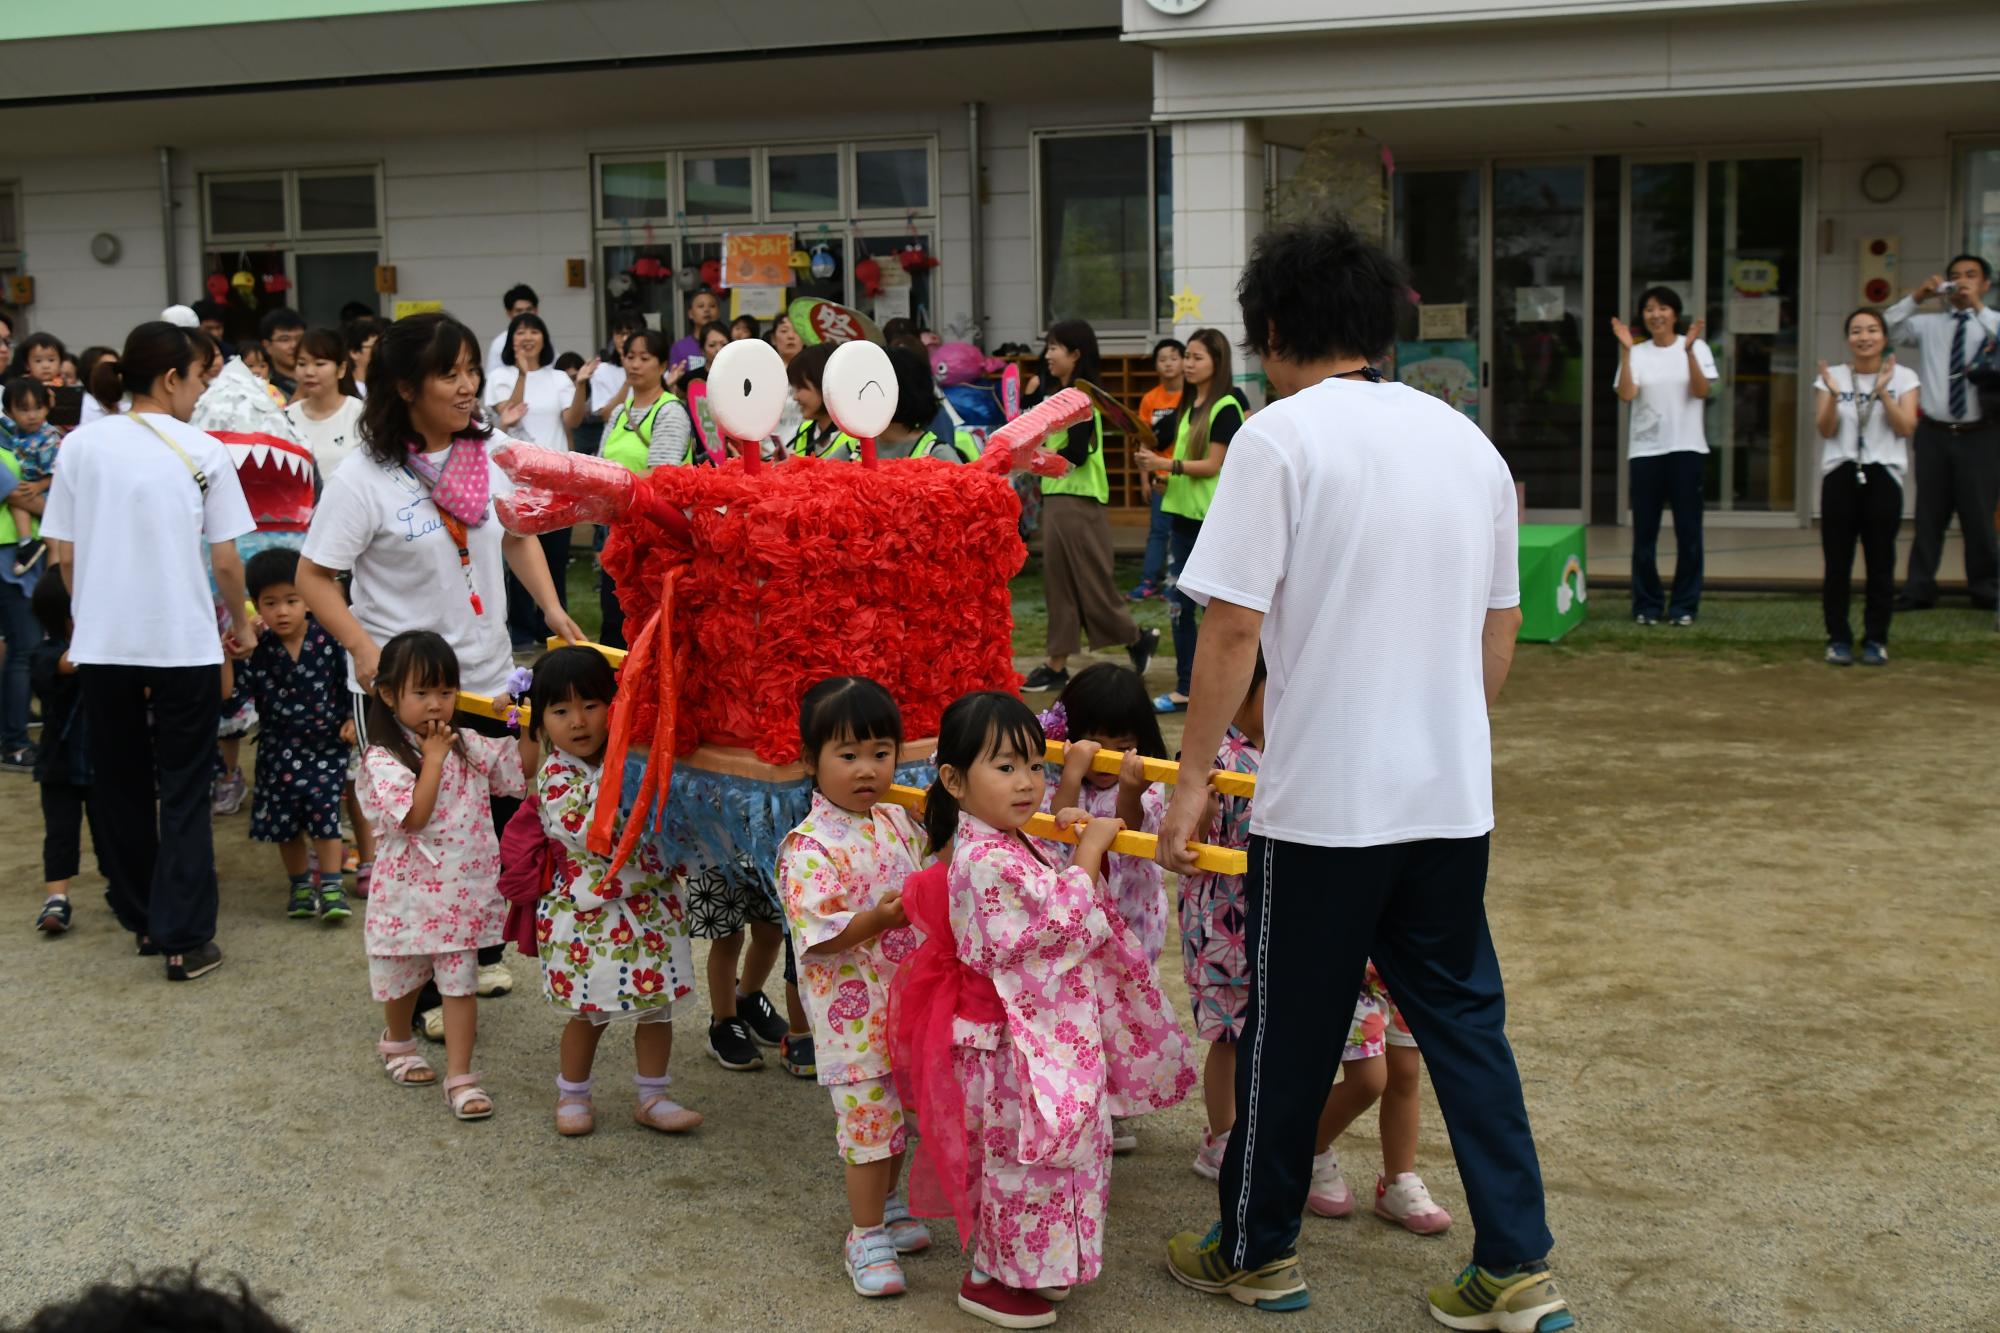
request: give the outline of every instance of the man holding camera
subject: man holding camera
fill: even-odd
[[[1996,543],[1994,515],[2000,500],[2000,417],[1982,413],[1978,393],[1967,373],[2000,330],[2000,313],[1983,305],[1992,274],[1989,262],[1970,253],[1953,258],[1944,275],[1934,275],[1884,313],[1890,338],[1919,349],[1921,415],[1914,437],[1916,492],[1915,531],[1904,589],[1896,604],[1897,611],[1924,610],[1936,605],[1936,573],[1949,520],[1955,511],[1964,535],[1964,561],[1971,603],[1977,608],[1993,611],[2000,596],[2000,543]],[[1943,299],[1943,310],[1918,314],[1918,305],[1934,296]]]

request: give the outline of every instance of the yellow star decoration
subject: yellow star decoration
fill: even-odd
[[[1173,322],[1177,324],[1187,320],[1199,321],[1202,317],[1201,305],[1203,297],[1193,292],[1185,283],[1181,290],[1173,294]]]

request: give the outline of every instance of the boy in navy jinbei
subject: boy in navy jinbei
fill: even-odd
[[[244,692],[255,701],[261,722],[250,830],[253,841],[277,843],[290,885],[287,916],[338,922],[351,915],[341,881],[343,854],[339,816],[353,727],[343,651],[308,613],[295,585],[297,551],[271,548],[250,559],[245,572],[248,592],[268,631],[246,662],[236,668]],[[317,853],[318,884],[308,865],[308,839]]]

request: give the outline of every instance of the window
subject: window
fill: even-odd
[[[19,187],[17,182],[0,182],[0,251],[10,252],[18,249],[20,238],[19,205]]]
[[[931,204],[931,169],[929,148],[925,145],[897,146],[857,146],[854,153],[855,179],[855,209],[857,213],[900,213],[929,211]]]
[[[748,217],[754,213],[752,194],[752,157],[746,154],[729,156],[690,156],[683,158],[683,195],[686,213],[692,218],[715,217]]]
[[[283,306],[296,308],[311,327],[339,327],[342,309],[355,302],[379,310],[380,298],[374,287],[374,271],[381,261],[381,176],[374,165],[220,174],[202,177],[205,298],[209,276],[219,275],[227,288],[225,338],[233,342],[254,340],[262,313]],[[249,274],[248,293],[233,281],[238,273]]]
[[[1171,285],[1171,149],[1165,135],[1141,128],[1039,134],[1035,140],[1035,213],[1040,323],[1044,326],[1061,319],[1083,318],[1103,333],[1150,333],[1168,313]]]
[[[837,216],[841,211],[841,171],[840,152],[837,147],[821,148],[773,149],[767,155],[767,190],[768,214],[773,217],[798,216]]]
[[[907,312],[933,329],[951,316],[933,308],[938,274],[926,266],[905,269],[896,256],[914,242],[934,258],[938,232],[934,143],[926,139],[627,152],[597,159],[596,235],[602,312],[635,309],[675,338],[685,333],[686,309],[704,261],[720,258],[725,233],[749,229],[791,232],[795,248],[819,266],[793,269],[786,300],[809,296],[841,302],[881,320]],[[851,270],[865,257],[882,266],[880,291],[872,297]],[[732,304],[725,292],[722,302],[725,320]]]

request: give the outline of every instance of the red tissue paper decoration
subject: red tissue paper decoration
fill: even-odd
[[[906,735],[934,735],[944,706],[968,690],[1015,690],[1008,581],[1025,561],[1017,497],[1002,472],[926,459],[891,460],[870,471],[848,462],[801,458],[747,477],[739,459],[715,468],[662,468],[640,482],[634,507],[679,511],[692,531],[690,547],[664,539],[653,525],[628,522],[614,527],[603,554],[630,625],[651,618],[669,570],[680,570],[673,586],[672,652],[686,653],[677,710],[674,749],[684,755],[703,742],[752,748],[766,763],[785,764],[798,759],[797,702],[811,685],[831,675],[860,674],[881,682],[902,708]],[[641,701],[631,722],[634,736],[653,735],[658,721],[654,679],[633,680],[630,660],[620,687]]]
[[[854,267],[854,276],[863,284],[865,296],[871,297],[879,294],[881,287],[881,270],[879,261],[872,257],[861,259]]]

